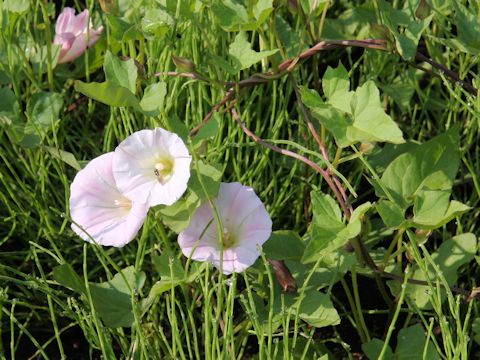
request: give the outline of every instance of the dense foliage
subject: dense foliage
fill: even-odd
[[[477,234],[480,194],[479,100],[477,96],[480,42],[480,4],[474,1],[424,0],[393,1],[265,0],[90,0],[82,1],[2,0],[0,10],[0,358],[145,358],[218,359],[222,358],[297,359],[378,358],[389,359],[466,359],[478,356],[480,340],[478,293],[479,265]],[[72,229],[70,186],[76,175],[91,160],[112,151],[135,132],[162,127],[181,138],[191,155],[190,176],[185,194],[173,204],[152,205],[138,235],[124,247],[106,247],[82,240]],[[224,273],[209,263],[186,257],[176,240],[203,204],[213,205],[223,183],[238,182],[253,189],[272,219],[273,231],[255,264],[242,272]],[[71,29],[54,23],[67,5],[84,14],[93,25],[74,34],[84,42],[75,44]],[[225,238],[220,225],[218,239]]]

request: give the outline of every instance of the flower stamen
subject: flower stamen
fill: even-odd
[[[235,244],[236,240],[234,235],[233,237],[233,234],[229,233],[228,229],[225,226],[223,229],[223,241],[224,249],[227,249],[231,247]]]
[[[125,198],[120,198],[122,199],[115,199],[114,201],[114,205],[118,207],[122,207],[127,209],[127,210],[131,209],[132,205],[132,203],[129,199]]]
[[[173,162],[169,159],[160,159],[155,165],[154,174],[157,178],[158,181],[163,185],[169,181],[172,175],[173,171]]]

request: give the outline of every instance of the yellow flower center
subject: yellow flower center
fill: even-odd
[[[155,165],[154,173],[157,178],[158,181],[163,185],[168,182],[171,177],[173,173],[173,168],[174,164],[173,159],[163,158],[159,160],[158,160]]]
[[[233,234],[229,233],[228,229],[224,227],[223,232],[223,243],[224,249],[227,249],[233,246],[236,242],[236,238]]]
[[[128,199],[124,197],[122,197],[122,198],[114,200],[114,205],[117,207],[125,208],[125,210],[130,210],[132,206],[132,202]]]

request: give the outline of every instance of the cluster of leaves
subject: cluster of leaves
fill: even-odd
[[[479,312],[475,304],[461,309],[462,299],[449,290],[465,279],[465,264],[471,264],[479,247],[473,233],[479,196],[476,172],[479,168],[476,159],[476,119],[451,127],[450,118],[478,119],[479,103],[441,76],[421,89],[422,73],[408,67],[407,61],[414,61],[419,41],[426,42],[431,56],[444,61],[443,46],[452,47],[461,58],[461,67],[451,54],[450,65],[469,75],[471,59],[477,52],[479,23],[474,6],[445,6],[436,1],[410,1],[398,9],[383,0],[355,7],[308,0],[275,3],[271,0],[241,2],[225,0],[211,2],[166,0],[158,3],[146,1],[130,6],[126,0],[102,18],[109,37],[72,66],[55,66],[59,49],[20,30],[31,27],[22,17],[33,9],[28,1],[4,1],[1,6],[0,105],[1,136],[8,141],[2,175],[5,217],[15,225],[3,231],[0,247],[27,234],[34,245],[23,245],[26,261],[40,277],[23,279],[31,268],[15,270],[15,262],[0,266],[0,278],[8,284],[0,294],[0,308],[13,320],[15,303],[9,296],[48,299],[48,310],[30,307],[31,314],[43,310],[69,319],[81,328],[90,346],[110,356],[119,351],[128,356],[138,350],[144,355],[155,351],[175,357],[219,357],[234,349],[238,358],[246,351],[281,358],[290,353],[306,358],[334,355],[334,344],[314,340],[318,328],[345,326],[351,318],[362,344],[347,344],[344,351],[361,350],[370,358],[448,358],[457,351],[468,354],[469,317]],[[157,207],[147,222],[137,244],[116,253],[94,247],[95,254],[83,259],[83,275],[79,275],[81,246],[52,209],[66,210],[70,172],[63,163],[80,170],[82,161],[111,148],[132,131],[159,125],[179,134],[196,154],[188,193],[172,207]],[[185,228],[200,202],[216,196],[220,181],[229,179],[253,185],[268,205],[278,228],[264,246],[264,258],[245,274],[227,280],[213,275],[209,265],[185,263],[168,239]],[[308,169],[251,144],[227,116],[216,115],[191,139],[189,133],[228,90],[223,84],[276,68],[284,60],[298,56],[308,45],[314,45],[316,33],[335,39],[380,35],[389,42],[391,53],[350,53],[341,60],[324,55],[319,66],[299,62],[289,75],[270,78],[270,82],[236,94],[243,121],[270,142],[282,144],[313,158],[342,181],[354,200],[354,211],[347,216],[322,181]],[[379,273],[365,265],[364,250],[393,279],[388,281],[389,297],[398,303],[390,311],[387,338],[380,332],[369,334],[358,297],[369,297],[356,282],[357,273],[370,280]],[[297,82],[301,101],[334,158],[331,162],[318,152],[299,111],[292,105]],[[267,259],[283,261],[299,286],[298,293],[285,293],[275,281]],[[172,68],[172,54],[193,58],[176,69],[195,74],[193,81],[164,76]],[[39,1],[37,28],[50,29],[56,9]],[[457,188],[462,161],[472,175],[476,196],[470,186],[464,193]],[[81,116],[65,112],[65,107],[82,96],[94,99],[79,103]],[[38,198],[40,190],[54,193],[56,186],[63,187],[66,196]],[[394,332],[399,311],[409,312],[404,328]],[[471,334],[479,343],[480,326],[476,319]],[[121,327],[130,328],[133,340],[130,344]],[[443,338],[434,336],[432,327],[439,325]],[[454,24],[459,36],[443,32]],[[350,253],[347,244],[365,244]],[[337,297],[346,293],[349,309]],[[54,336],[62,347],[55,319]],[[335,18],[317,21],[331,11]],[[90,121],[72,125],[85,115]],[[203,40],[198,29],[209,29]],[[433,32],[431,23],[443,31]],[[317,69],[327,67],[321,77]],[[343,341],[341,334],[331,343]],[[240,307],[243,315],[233,315]]]

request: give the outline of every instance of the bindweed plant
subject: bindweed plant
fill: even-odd
[[[368,1],[362,3],[302,0],[135,1],[125,0],[78,1],[4,0],[0,3],[0,182],[1,216],[0,239],[0,358],[215,359],[468,359],[478,356],[480,342],[477,221],[479,200],[478,87],[478,5],[473,2],[408,1],[404,2]]]

